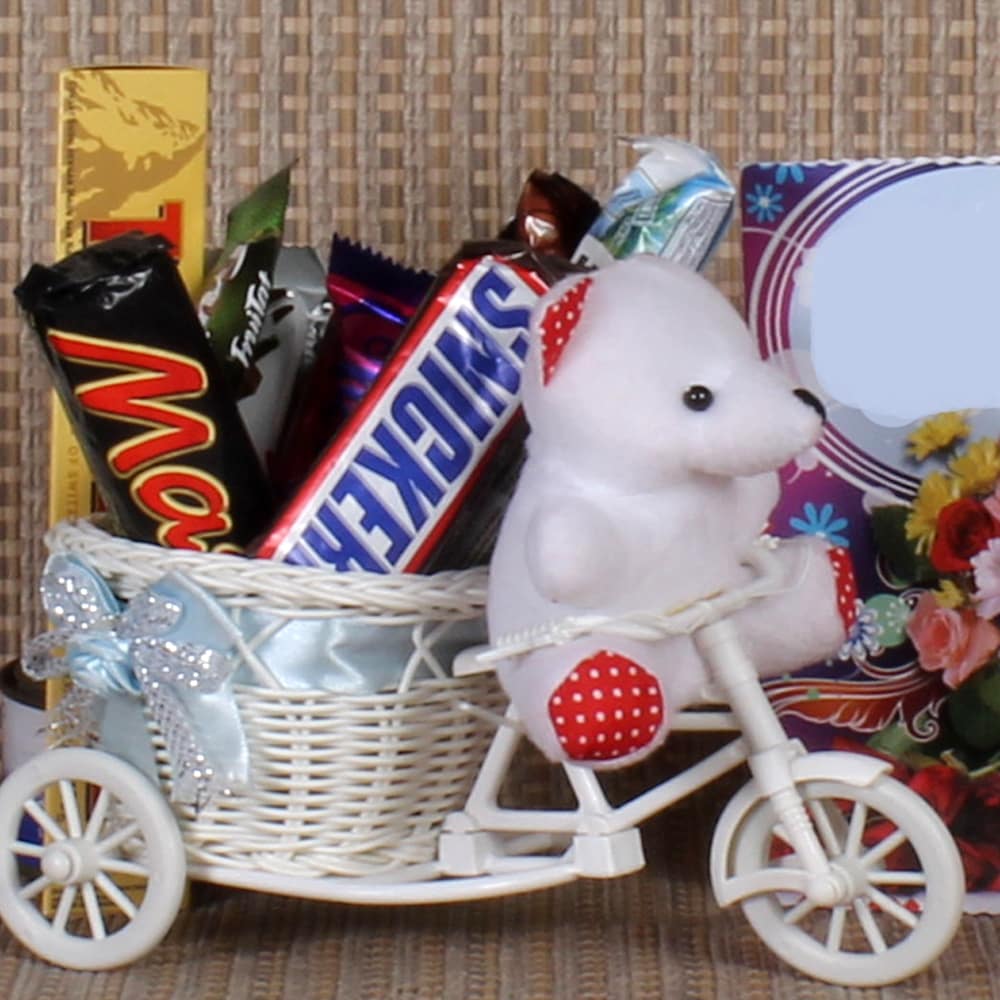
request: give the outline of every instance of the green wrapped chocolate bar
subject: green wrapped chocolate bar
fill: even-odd
[[[198,315],[231,388],[239,399],[252,394],[261,380],[256,362],[276,344],[262,340],[260,334],[272,290],[275,267],[281,244],[289,194],[291,166],[277,172],[232,209],[228,217],[226,241],[215,265],[210,272],[198,305]]]

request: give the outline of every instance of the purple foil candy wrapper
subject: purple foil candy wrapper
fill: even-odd
[[[401,325],[393,325],[379,317],[369,317],[366,327],[346,328],[342,339],[342,357],[337,385],[345,414],[352,413],[373,384],[398,341],[403,329]],[[370,327],[379,325],[379,319],[386,326],[386,333],[380,333]]]
[[[325,282],[334,313],[317,350],[316,359],[299,389],[281,437],[281,445],[272,463],[272,474],[280,495],[289,496],[305,478],[315,460],[367,394],[400,339],[411,316],[428,291],[435,277],[429,272],[408,268],[358,243],[334,235]]]
[[[342,417],[349,416],[367,392],[400,339],[404,328],[431,287],[434,276],[429,272],[409,268],[360,244],[335,235],[332,243],[327,280],[328,289],[335,308],[334,334],[339,342],[336,383],[341,402]]]

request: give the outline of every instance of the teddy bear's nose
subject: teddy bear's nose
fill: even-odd
[[[822,420],[826,420],[826,412],[823,403],[812,393],[808,390],[803,388],[797,388],[792,391],[802,402],[811,407],[818,413]]]

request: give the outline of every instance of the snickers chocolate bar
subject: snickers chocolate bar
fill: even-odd
[[[539,257],[521,243],[468,244],[442,272],[367,395],[343,426],[254,554],[304,565],[328,565],[337,570],[414,571],[443,568],[436,556],[477,480],[483,476],[520,407],[519,390],[531,308],[539,296],[572,265],[553,256]]]

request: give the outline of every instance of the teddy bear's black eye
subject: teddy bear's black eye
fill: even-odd
[[[705,411],[712,403],[714,398],[711,390],[704,386],[700,385],[693,385],[686,389],[683,396],[683,402],[690,409],[696,411]]]

